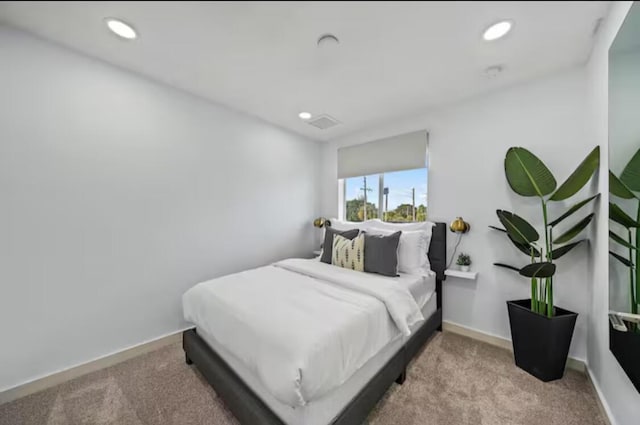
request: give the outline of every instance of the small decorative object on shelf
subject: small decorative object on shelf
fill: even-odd
[[[472,263],[470,256],[464,253],[460,253],[457,259],[456,263],[459,267],[460,271],[467,272],[469,271],[471,263]]]

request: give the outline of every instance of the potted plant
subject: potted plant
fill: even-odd
[[[464,253],[460,253],[457,259],[456,263],[459,267],[460,270],[464,272],[468,272],[470,268],[471,263],[472,264],[470,256]]]
[[[609,189],[612,201],[619,202],[616,198],[627,200],[624,204],[609,202],[609,218],[615,225],[611,227],[609,232],[610,238],[615,244],[610,252],[611,256],[628,268],[629,302],[629,313],[637,319],[640,308],[640,205],[638,192],[640,192],[640,150],[638,150],[625,167],[619,177],[609,171]],[[610,349],[630,378],[636,388],[640,391],[640,327],[636,322],[627,320],[623,322],[625,326],[618,330],[610,325]],[[624,207],[628,208],[635,207],[635,220],[625,212]],[[618,233],[621,228],[623,236]]]
[[[498,263],[494,265],[513,270],[530,279],[531,298],[507,302],[515,360],[517,366],[544,381],[559,379],[563,376],[577,314],[554,305],[553,278],[556,271],[556,261],[586,240],[576,239],[592,220],[594,213],[589,214],[558,236],[553,235],[557,226],[599,196],[598,194],[578,202],[554,220],[550,220],[547,209],[548,203],[567,200],[585,186],[599,166],[599,147],[594,148],[559,188],[554,176],[542,161],[531,152],[521,147],[512,147],[507,152],[504,163],[506,177],[509,185],[514,192],[522,196],[539,198],[543,227],[542,238],[534,227],[523,218],[509,211],[497,210],[497,216],[504,228],[491,227],[504,233],[517,250],[529,257],[529,264],[519,267]]]

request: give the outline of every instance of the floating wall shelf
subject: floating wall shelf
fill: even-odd
[[[477,278],[478,272],[470,271],[469,272],[465,272],[457,270],[452,270],[448,269],[446,270],[445,271],[445,275],[453,277],[471,280],[475,280]]]

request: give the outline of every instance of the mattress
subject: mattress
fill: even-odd
[[[411,277],[392,278],[340,268],[311,260],[289,259],[271,265],[226,276],[198,284],[186,292],[183,297],[185,319],[216,340],[253,372],[276,399],[290,406],[303,406],[322,397],[343,384],[360,368],[393,340],[411,334],[411,326],[424,321],[419,306],[410,290],[409,285],[419,297],[424,298],[424,284]]]
[[[373,377],[403,346],[410,337],[398,335],[373,357],[360,368],[343,384],[321,398],[312,401],[303,406],[292,407],[277,400],[261,382],[259,378],[236,357],[214,338],[196,326],[198,334],[237,374],[267,405],[284,422],[289,425],[325,425],[331,423],[359,392]],[[437,309],[437,299],[435,291],[423,292],[423,286],[428,286],[429,280],[425,281],[412,278],[403,280],[402,284],[411,284],[417,294],[420,289],[420,298],[424,300],[424,304],[421,309],[423,315],[427,320]],[[412,333],[425,324],[425,322],[421,322],[412,326]]]

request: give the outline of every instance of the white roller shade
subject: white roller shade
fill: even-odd
[[[428,134],[426,130],[414,132],[391,137],[362,144],[338,149],[338,178],[345,178],[419,168],[424,168],[427,163],[427,152]]]

